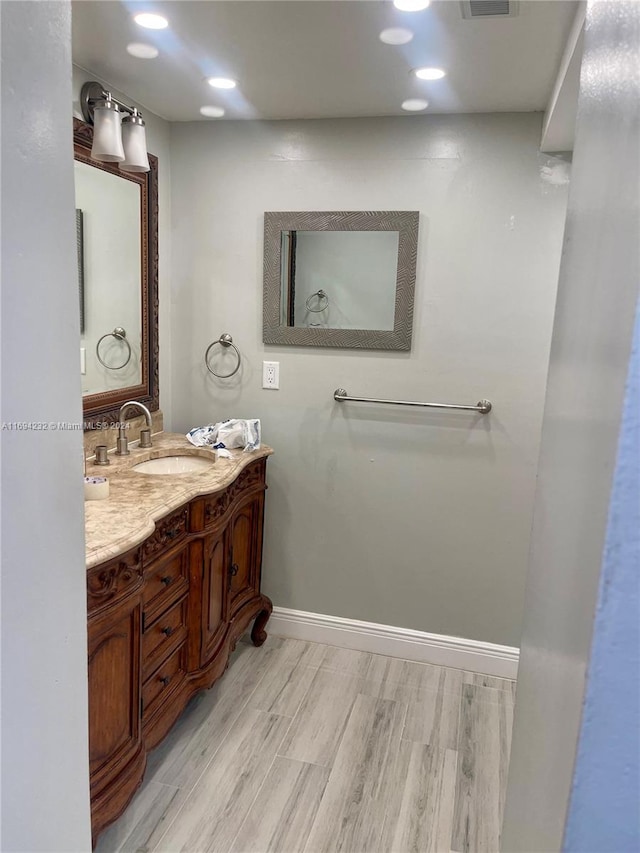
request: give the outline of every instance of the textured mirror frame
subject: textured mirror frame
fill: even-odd
[[[263,339],[264,343],[273,344],[322,347],[397,350],[410,350],[411,346],[419,216],[418,211],[363,211],[295,212],[265,212],[264,221]],[[292,327],[281,325],[281,232],[291,230],[318,231],[393,231],[399,234],[398,257],[393,330],[345,329]]]

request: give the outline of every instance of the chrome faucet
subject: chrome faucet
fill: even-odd
[[[126,410],[132,407],[136,407],[142,411],[145,417],[146,423],[146,428],[141,429],[139,446],[143,448],[152,447],[151,436],[152,417],[148,408],[144,405],[136,401],[127,401],[121,406],[119,414],[119,429],[117,441],[116,455],[129,455],[128,440],[125,436],[125,430],[126,426],[125,419]]]

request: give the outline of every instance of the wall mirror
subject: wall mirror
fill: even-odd
[[[81,335],[80,350],[84,421],[89,425],[116,420],[121,403],[130,399],[139,400],[153,411],[158,409],[158,266],[157,255],[158,229],[157,158],[149,155],[150,172],[142,173],[120,171],[116,163],[98,162],[90,158],[93,127],[74,118],[75,193],[76,197],[76,230],[78,245],[78,282]]]
[[[418,231],[418,211],[382,211],[340,212],[266,212],[264,222],[263,342],[273,344],[397,350],[410,350],[411,343]]]

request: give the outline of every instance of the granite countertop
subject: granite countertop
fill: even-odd
[[[212,450],[192,446],[183,434],[162,433],[153,436],[152,448],[141,449],[132,444],[129,456],[119,457],[109,452],[110,466],[99,466],[87,463],[87,476],[106,476],[109,481],[109,499],[85,502],[86,567],[90,568],[127,551],[143,541],[154,531],[156,521],[197,496],[221,491],[235,480],[241,470],[254,460],[273,454],[273,449],[263,444],[259,450],[251,452],[232,449],[233,459],[216,459],[210,470],[176,475],[151,475],[133,472],[132,466],[149,459],[175,455],[190,455],[213,459],[215,455]]]

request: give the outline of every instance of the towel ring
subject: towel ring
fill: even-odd
[[[237,346],[233,344],[233,340],[231,335],[227,333],[223,333],[218,340],[212,342],[207,349],[205,353],[205,364],[210,373],[218,378],[226,379],[231,377],[239,370],[241,363],[241,356]],[[235,350],[237,357],[237,363],[235,367],[230,373],[222,375],[215,372],[211,367],[209,363],[209,351],[218,344],[225,348],[231,347]]]
[[[328,308],[329,304],[329,298],[327,294],[321,288],[318,291],[310,295],[307,299],[305,304],[308,311],[312,313],[320,313]],[[319,298],[318,299],[318,304],[319,306],[323,299],[326,302],[320,307],[312,308],[310,305],[311,300],[315,297]]]
[[[126,332],[124,328],[120,327],[116,327],[112,332],[104,334],[98,341],[96,345],[96,355],[100,363],[106,368],[112,370],[118,370],[124,368],[129,362],[131,358],[132,352],[131,346],[126,337]],[[116,366],[108,365],[102,358],[99,351],[99,346],[104,339],[111,336],[120,341],[124,342],[128,350],[126,360],[120,365]]]

